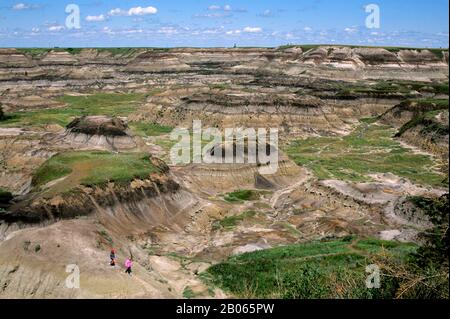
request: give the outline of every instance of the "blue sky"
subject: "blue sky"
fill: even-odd
[[[235,44],[239,46],[275,46],[287,44],[339,44],[432,47],[449,47],[449,0],[266,0],[217,0],[107,0],[73,0],[69,1],[41,0],[0,0],[0,47],[113,47],[118,46],[173,47],[185,46],[194,47],[229,47]],[[67,28],[65,7],[69,4],[76,4],[80,9],[80,29]],[[368,15],[364,10],[367,4],[377,4],[380,9],[380,28],[367,28],[365,22]]]

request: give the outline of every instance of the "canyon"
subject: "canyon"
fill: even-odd
[[[249,254],[318,243],[347,243],[345,238],[354,238],[345,248],[354,252],[367,237],[387,245],[421,245],[419,233],[432,227],[427,212],[415,206],[412,198],[448,198],[448,50],[360,47],[319,45],[270,48],[185,48],[163,49],[132,48],[40,49],[0,49],[0,243],[0,298],[214,298],[286,296],[257,294],[255,286],[241,293],[210,278],[216,267]],[[172,164],[169,152],[176,142],[169,137],[174,128],[192,129],[192,123],[199,119],[206,128],[278,128],[278,170],[273,174],[260,174],[261,163]],[[80,268],[80,289],[69,289],[65,286],[66,266],[73,264]],[[123,262],[132,255],[135,264],[132,277],[124,273]],[[111,268],[108,258],[111,247],[116,250],[119,265]]]

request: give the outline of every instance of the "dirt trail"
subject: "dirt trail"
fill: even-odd
[[[273,209],[276,209],[276,206],[281,196],[288,194],[294,191],[300,186],[307,182],[311,177],[308,172],[308,174],[302,177],[301,177],[299,181],[280,190],[274,192],[273,196],[270,200],[270,204]]]

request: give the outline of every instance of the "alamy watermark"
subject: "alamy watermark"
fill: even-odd
[[[371,265],[366,266],[366,273],[368,273],[368,275],[366,278],[365,282],[366,286],[368,289],[372,289],[376,288],[377,289],[381,287],[380,280],[380,270],[379,266],[375,264],[371,264]]]
[[[365,6],[365,12],[370,14],[366,17],[365,24],[366,28],[371,29],[379,29],[381,26],[380,12],[380,8],[379,5],[375,4],[369,4]]]
[[[68,264],[65,269],[66,273],[71,273],[66,277],[65,284],[66,288],[71,289],[79,289],[80,287],[80,271],[79,267],[75,264]]]
[[[72,29],[79,29],[81,28],[80,19],[80,9],[78,5],[74,4],[70,4],[66,6],[65,11],[68,15],[66,18],[65,24],[67,29],[71,30]]]
[[[170,139],[178,141],[170,150],[170,158],[173,165],[196,163],[215,164],[257,164],[260,174],[273,174],[277,172],[278,168],[278,128],[272,128],[268,129],[262,128],[225,128],[223,133],[218,128],[212,127],[203,129],[200,120],[193,120],[192,135],[189,129],[177,128],[172,131]],[[209,141],[206,145],[202,146],[202,141]]]

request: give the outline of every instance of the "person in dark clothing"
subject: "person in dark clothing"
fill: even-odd
[[[112,249],[110,255],[110,264],[111,266],[115,266],[116,264],[116,258],[115,251],[116,250]]]

